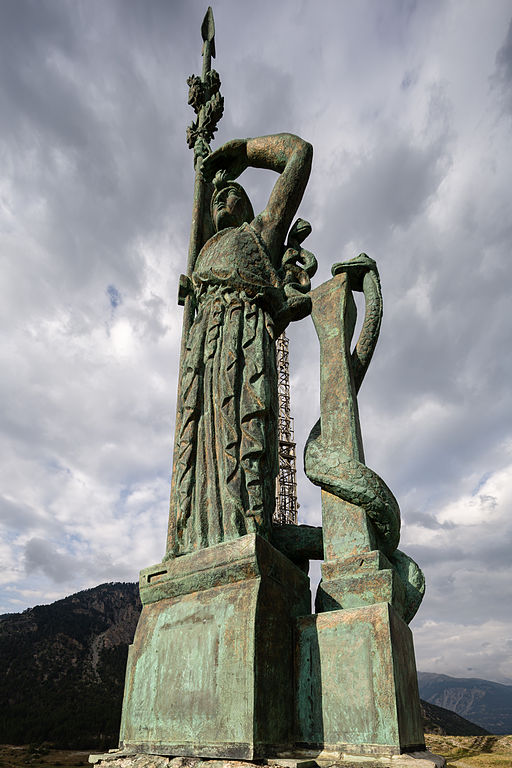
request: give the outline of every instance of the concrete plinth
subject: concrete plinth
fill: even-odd
[[[143,609],[128,658],[120,738],[120,746],[125,749],[155,754],[250,759],[274,754],[292,748],[294,741],[293,631],[296,618],[310,611],[309,578],[260,536],[252,534],[143,570],[140,581]]]
[[[327,759],[340,759],[341,755],[391,756],[425,749],[412,637],[407,625],[386,601],[372,605],[351,609],[331,611],[297,619],[297,748],[322,752]]]

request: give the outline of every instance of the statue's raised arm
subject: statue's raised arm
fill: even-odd
[[[296,135],[284,133],[254,138],[233,140],[228,142],[203,161],[203,174],[212,180],[217,172],[224,172],[226,182],[237,179],[247,167],[267,169],[281,174],[273,188],[267,207],[252,222],[266,244],[273,262],[277,266],[281,257],[284,240],[303,196],[310,174],[313,151],[312,145]]]

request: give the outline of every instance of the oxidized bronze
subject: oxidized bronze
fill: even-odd
[[[382,296],[376,263],[366,255],[333,266],[333,278],[311,291],[310,279],[317,267],[315,256],[301,246],[312,225],[295,217],[311,171],[312,147],[307,141],[287,133],[231,141],[212,153],[210,143],[223,110],[219,76],[210,66],[215,52],[213,14],[209,8],[202,26],[203,67],[201,76],[189,77],[189,102],[197,116],[187,131],[188,146],[194,150],[195,188],[187,273],[180,278],[178,300],[184,308],[167,550],[164,561],[141,571],[140,587],[143,610],[128,660],[120,741],[126,749],[155,754],[244,759],[306,756],[341,761],[348,755],[388,757],[424,748],[412,635],[407,625],[419,606],[425,588],[420,568],[399,550],[400,512],[396,499],[383,480],[365,464],[356,397],[375,349],[382,317]],[[289,323],[312,314],[321,350],[321,417],[312,430],[305,449],[305,473],[322,491],[322,527],[273,524],[277,462],[277,389],[275,341]],[[248,167],[274,170],[278,176],[265,209],[255,215],[249,198],[237,179]],[[310,613],[309,559],[324,559],[315,615]],[[356,316],[353,291],[363,291],[367,308],[359,339],[351,352]]]

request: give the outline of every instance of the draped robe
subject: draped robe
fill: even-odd
[[[277,440],[277,383],[273,319],[285,299],[282,283],[269,257],[262,239],[249,223],[239,227],[222,230],[207,242],[198,256],[192,278],[192,283],[197,310],[188,336],[181,368],[181,407],[174,482],[174,499],[175,531],[172,554],[181,555],[253,532],[269,537],[275,500],[275,479],[278,471]]]

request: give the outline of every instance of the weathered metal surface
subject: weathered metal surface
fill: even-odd
[[[275,340],[290,321],[299,319],[310,313],[309,279],[316,269],[316,258],[300,246],[312,227],[301,218],[289,229],[309,178],[312,146],[295,135],[287,134],[232,140],[212,154],[210,144],[223,110],[219,73],[211,69],[211,60],[215,55],[215,29],[212,11],[209,7],[201,27],[203,64],[201,76],[188,77],[189,101],[197,116],[187,130],[187,143],[194,151],[195,184],[187,272],[181,281],[178,302],[184,306],[167,550],[168,559],[255,532],[270,539],[274,501],[274,483],[277,472],[277,385],[275,365]],[[246,192],[235,180],[248,166],[274,170],[280,175],[265,209],[256,217]]]
[[[154,588],[161,598],[156,602],[146,601],[129,654],[120,741],[122,747],[158,754],[250,758],[292,748],[294,741],[293,634],[295,617],[310,611],[309,578],[261,537],[252,533],[238,540],[176,559],[170,571],[151,587],[151,574],[158,575],[158,567],[144,570],[141,581],[149,579],[146,595]],[[162,598],[159,590],[172,590],[180,568],[192,584],[195,564],[195,592]],[[236,582],[236,555],[243,564]]]
[[[352,608],[386,601],[395,609],[402,618],[407,617],[409,595],[406,590],[405,580],[400,577],[397,569],[393,567],[393,563],[379,550],[357,554],[345,560],[338,558],[332,561],[325,561],[322,565],[322,580],[317,591],[316,608],[318,612],[343,608]]]
[[[163,599],[206,590],[214,587],[260,576],[260,566],[257,551],[259,544],[259,537],[248,535],[229,542],[203,549],[195,553],[159,563],[141,571],[139,581],[141,600],[143,604],[149,604]]]
[[[372,522],[362,507],[346,501],[329,492],[322,489],[321,495],[322,511],[322,523],[324,547],[324,556],[326,561],[332,561],[336,559],[344,560],[357,555],[372,551],[378,548],[377,536]]]
[[[322,581],[318,588],[316,599],[316,608],[318,612],[343,608],[349,609],[382,602],[388,602],[403,618],[406,597],[405,586],[394,569],[383,569],[378,571],[358,574],[349,573],[337,578]]]
[[[298,747],[313,748],[356,754],[380,754],[387,755],[424,748],[424,743],[411,632],[387,602],[361,608],[334,611],[301,618],[297,620],[297,731]]]
[[[186,276],[181,276],[178,297],[178,303],[184,307],[180,357],[180,370],[184,359],[188,336],[195,314],[194,298],[190,279],[197,256],[202,245],[213,233],[210,217],[205,214],[205,201],[212,195],[212,186],[205,181],[201,172],[201,159],[210,153],[210,143],[223,112],[223,98],[220,94],[220,78],[217,72],[211,69],[211,59],[215,57],[215,27],[212,9],[208,7],[201,28],[202,43],[202,77],[192,75],[186,80],[189,87],[189,102],[198,117],[187,129],[187,142],[194,151],[193,160],[195,172],[193,203]],[[181,430],[182,402],[182,378],[180,375],[178,383],[172,478],[174,479],[177,455],[178,439]],[[171,487],[171,499],[175,492]]]
[[[312,154],[311,145],[291,133],[256,138],[233,140],[201,160],[201,176],[214,184],[209,211],[215,232],[203,245],[195,260],[190,278],[194,312],[180,364],[180,398],[171,497],[167,557],[182,555],[256,531],[270,540],[275,497],[275,479],[277,472],[277,380],[275,362],[275,339],[290,321],[304,318],[311,310],[309,277],[317,262],[299,244],[311,229],[297,224],[293,248],[285,246],[286,235],[303,194],[309,176]],[[264,211],[255,217],[245,191],[235,180],[247,167],[268,168],[280,174]]]
[[[301,246],[312,227],[301,218],[290,228],[309,177],[313,147],[290,133],[230,141],[212,154],[209,146],[223,107],[219,76],[210,67],[215,51],[213,15],[210,8],[202,25],[203,69],[201,77],[189,77],[189,102],[198,116],[186,134],[194,153],[195,188],[187,274],[181,277],[178,298],[184,312],[167,552],[163,562],[141,571],[140,586],[143,610],[128,658],[120,744],[138,753],[205,758],[256,758],[316,753],[319,760],[345,752],[387,757],[423,746],[412,638],[400,615],[409,621],[420,603],[424,587],[423,575],[410,558],[398,551],[400,516],[397,501],[382,479],[365,465],[356,396],[374,351],[382,316],[382,299],[376,263],[365,255],[333,266],[333,278],[310,294],[310,280],[316,269],[316,258]],[[322,488],[323,528],[272,525],[277,457],[277,387],[274,341],[289,323],[307,316],[312,311],[321,349],[321,418],[312,431],[304,454],[307,477]],[[279,174],[265,209],[255,217],[249,197],[236,179],[248,167],[270,169]],[[307,563],[326,555],[318,596],[319,616],[311,616]],[[351,352],[356,315],[353,291],[363,291],[367,307],[359,339]]]
[[[365,465],[358,411],[355,377],[350,349],[356,318],[356,311],[348,272],[342,272],[312,291],[313,318],[320,343],[321,365],[321,419],[313,429],[307,444],[305,454],[305,466],[308,477],[325,490],[344,501],[363,508],[372,523],[378,538],[379,549],[390,554],[398,545],[400,520],[398,505],[393,495],[382,479]],[[323,513],[324,539],[326,545],[336,550],[336,556],[344,556],[345,536],[334,540],[327,530],[330,522]]]
[[[284,524],[279,526],[274,526],[272,533],[272,542],[274,546],[294,562],[302,564],[307,562],[309,566],[309,560],[319,560],[323,559],[323,542],[322,527],[311,526],[307,525]]]
[[[392,566],[390,560],[379,550],[373,550],[365,553],[360,553],[344,560],[338,559],[330,561],[324,561],[322,565],[322,574],[325,580],[329,580],[345,576],[349,574],[353,576],[370,573],[384,569],[390,569]]]
[[[406,555],[397,551],[400,529],[400,514],[397,501],[384,481],[365,465],[357,402],[357,394],[371,359],[378,337],[382,314],[382,299],[376,263],[363,253],[354,260],[333,265],[333,278],[312,291],[312,315],[320,344],[321,366],[321,417],[312,430],[305,449],[305,471],[310,480],[322,488],[322,520],[325,559],[329,561],[338,559],[344,562],[354,556],[378,549],[388,556],[394,574],[354,581],[350,573],[335,584],[323,584],[317,596],[317,610],[334,610],[342,605],[355,606],[389,599],[406,621],[410,621],[418,608],[424,589],[423,575],[417,565]],[[366,302],[366,312],[360,335],[352,353],[351,348],[356,319],[356,308],[352,291],[364,291]]]

